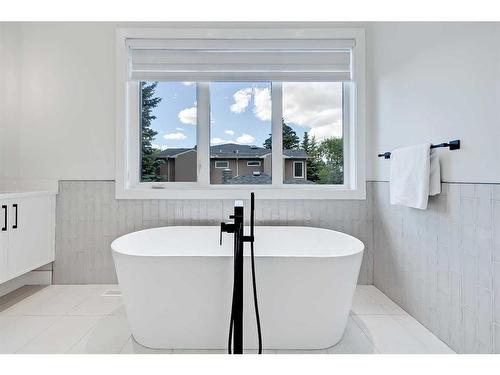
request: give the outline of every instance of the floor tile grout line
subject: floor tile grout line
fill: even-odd
[[[349,316],[391,316],[393,317],[410,316],[409,314],[405,313],[398,314],[390,313],[359,313],[353,312],[349,314],[351,315]]]
[[[89,300],[93,297],[96,297],[90,292],[83,300],[76,304],[66,311],[66,315],[71,315],[70,312]],[[82,314],[85,315],[89,315],[87,314]]]
[[[9,299],[12,299],[22,298],[15,303],[16,304],[20,302],[29,298],[45,288],[40,288],[32,292],[38,286],[32,286],[33,288],[23,289],[31,286],[25,286],[17,289],[1,296],[0,295],[0,300],[2,299],[6,300],[0,306],[0,316],[3,311],[8,309],[14,305],[8,305],[12,302]],[[8,300],[7,297],[9,296]]]
[[[45,332],[54,325],[56,325],[54,324],[62,319],[62,316],[57,315],[58,319],[56,319],[50,324],[45,328],[40,331],[40,332],[30,339],[16,350],[15,353],[19,353],[19,351],[20,351],[32,342],[37,338],[43,333]]]
[[[18,314],[0,313],[0,316],[75,316],[98,315],[113,315],[112,313],[108,314],[71,314],[71,311],[82,304],[86,302],[93,297],[96,297],[90,291],[87,296],[84,297],[84,299],[77,302],[73,305],[62,312],[56,313],[38,313],[22,312]],[[65,286],[62,291],[55,294],[50,297],[47,301],[43,301],[43,305],[50,301],[54,298],[63,294],[65,289],[71,289]]]
[[[381,351],[377,346],[370,336],[367,333],[360,325],[357,321],[358,320],[353,318],[352,320],[360,330],[362,333],[372,345],[375,350],[380,353],[381,353]]]
[[[128,342],[132,340],[132,335],[130,332],[130,334],[126,340],[125,341],[125,342],[120,349],[118,353],[119,354],[131,354],[129,353],[122,353]]]
[[[413,338],[416,340],[425,348],[428,346],[424,343],[415,335],[409,330],[401,324],[397,318],[403,316],[407,316],[412,319],[413,319],[419,324],[434,337],[438,340],[455,353],[457,353],[443,341],[433,333],[426,327],[419,322],[409,314],[403,315],[392,314],[390,315],[368,314],[366,314],[362,316],[368,316],[379,317],[381,316],[392,317],[399,326]],[[365,329],[364,331],[362,327],[359,328],[366,334]],[[430,354],[428,353],[421,353],[424,354]],[[376,348],[375,344],[374,345]]]
[[[71,347],[64,352],[66,354],[70,353],[73,348],[89,333],[94,329],[97,324],[99,320],[100,319],[96,319],[95,321],[83,335],[77,340],[75,342]]]
[[[9,325],[17,321],[18,320],[22,317],[21,315],[17,316],[17,315],[0,315],[0,319],[2,316],[6,317],[13,316],[15,316],[15,319],[14,319],[8,324],[3,327],[0,328],[0,334],[1,334],[3,330],[9,327]]]
[[[417,320],[410,315],[408,315],[409,317],[413,319],[419,324],[423,327],[430,333],[438,340],[446,346],[451,350],[456,353],[453,349],[452,349],[443,341],[436,335],[433,333],[426,327]],[[414,338],[419,342],[425,347],[427,347],[427,345],[423,342],[422,342],[420,338],[419,338],[415,335],[409,330],[404,327],[398,319],[395,319],[398,324],[405,330]],[[428,354],[430,353],[426,353],[424,354]],[[394,316],[397,317],[399,316]]]
[[[47,300],[44,300],[43,303],[49,302],[50,301],[54,298],[59,295],[63,292],[63,288],[51,288],[51,290],[58,290],[58,292],[54,293],[55,294],[49,296]],[[27,298],[20,301],[10,307],[11,308],[22,302],[29,303],[29,302],[31,298],[32,297],[36,296],[38,292],[37,293],[30,295]],[[27,314],[22,312],[18,315],[25,315]],[[9,309],[2,311],[2,314],[0,314],[1,315],[3,315],[4,311],[8,311]],[[46,287],[49,288],[52,286],[50,285]],[[9,313],[5,314],[5,315],[9,315],[7,314]],[[17,314],[13,314],[11,315],[15,315]],[[37,305],[40,304],[39,302]],[[43,290],[46,288],[42,289]]]
[[[85,301],[87,301],[92,295],[91,291],[89,294],[84,300],[72,307],[67,310],[66,309],[66,313],[58,314],[36,314],[38,315],[25,314],[19,315],[18,319],[24,316],[49,316],[58,317],[51,324],[41,331],[36,335],[30,339],[14,352],[17,353],[27,346],[36,339],[53,326],[60,321],[65,317],[72,316],[102,316],[100,315],[87,314],[77,315],[69,315],[68,312]],[[48,298],[47,301],[50,301],[57,296],[62,294],[65,290],[72,289],[65,286],[60,286],[62,287],[52,288],[61,290]],[[78,342],[96,325],[98,320],[96,322],[79,338],[77,342]],[[70,350],[75,346],[73,345],[69,350]],[[43,302],[46,303],[46,301]]]
[[[412,316],[409,312],[404,309],[401,305],[397,303],[392,299],[385,293],[377,287],[374,285],[372,285],[374,289],[378,290],[381,293],[393,303],[397,306],[408,315],[411,316]]]

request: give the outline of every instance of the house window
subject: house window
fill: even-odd
[[[304,178],[304,162],[300,161],[294,161],[293,164],[293,177],[296,178]]]
[[[248,161],[247,164],[248,167],[260,167],[261,165],[261,161]]]
[[[228,169],[229,167],[229,162],[227,161],[215,161],[215,168],[222,169]]]
[[[364,30],[358,29],[292,29],[177,29],[118,29],[116,61],[117,89],[116,198],[241,198],[254,190],[259,198],[315,199],[334,198],[364,199],[365,195],[364,156]]]

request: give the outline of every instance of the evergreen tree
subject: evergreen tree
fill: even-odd
[[[285,123],[282,118],[283,140],[283,150],[287,149],[290,150],[295,149],[299,149],[300,144],[300,140],[295,131],[289,126]],[[263,146],[268,149],[272,149],[272,136],[273,135],[269,134],[269,138],[266,139]]]
[[[308,156],[307,163],[307,181],[317,182],[319,179],[319,170],[321,166],[321,160],[319,156],[318,147],[315,137],[310,138],[308,132],[304,132],[303,140],[301,146],[306,152]]]
[[[141,173],[141,177],[143,182],[160,181],[164,180],[161,176],[157,176],[156,172],[160,165],[164,163],[164,161],[156,158],[162,150],[153,148],[152,144],[158,132],[151,128],[151,122],[157,118],[152,113],[154,108],[161,102],[162,98],[155,96],[155,90],[157,86],[157,82],[140,82],[141,94]]]
[[[301,146],[307,152],[311,151],[310,150],[310,141],[309,137],[308,132],[304,132],[304,134]]]

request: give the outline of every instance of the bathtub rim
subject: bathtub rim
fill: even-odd
[[[126,237],[140,233],[162,229],[189,228],[218,228],[218,225],[176,225],[174,226],[166,226],[144,229],[128,233],[116,238],[110,245],[113,254],[134,257],[186,258],[233,258],[233,253],[223,254],[205,254],[201,255],[185,254],[151,254],[131,253],[127,251],[120,250],[117,245],[121,241]],[[256,251],[255,257],[269,259],[276,258],[280,259],[289,258],[314,259],[323,258],[338,258],[354,256],[363,254],[366,247],[364,243],[359,239],[349,234],[331,229],[311,226],[260,225],[255,227],[267,228],[276,227],[293,229],[294,228],[304,228],[332,232],[338,235],[349,238],[349,240],[356,243],[356,249],[350,252],[343,254],[313,255],[309,254],[305,255],[301,254],[286,254],[282,255],[270,254],[260,254]],[[246,251],[243,257],[247,258],[251,255]]]

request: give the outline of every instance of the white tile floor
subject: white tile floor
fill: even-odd
[[[0,298],[0,353],[175,353],[221,353],[225,351],[211,350],[196,351],[184,350],[153,350],[137,344],[131,336],[120,296],[114,295],[102,295],[106,291],[118,291],[117,285],[57,286],[44,287],[24,287],[6,296]],[[324,350],[272,350],[265,352],[274,354],[325,353],[337,354],[354,353],[366,354],[374,353],[454,353],[452,350],[376,288],[372,286],[358,286],[354,300],[346,331],[341,342],[335,346]]]

